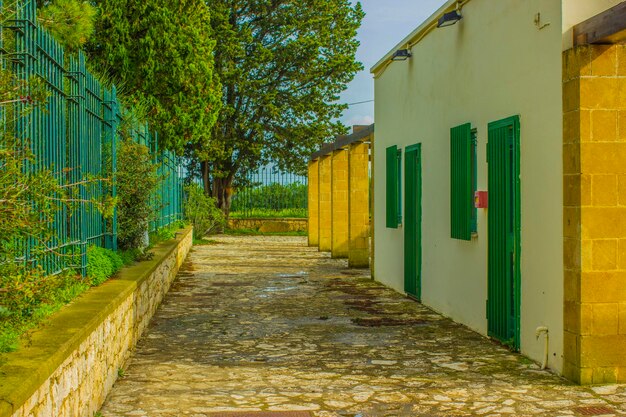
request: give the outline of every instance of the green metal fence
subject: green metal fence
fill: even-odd
[[[107,220],[89,201],[100,201],[105,195],[116,196],[115,178],[117,167],[118,128],[124,119],[124,109],[117,97],[115,87],[106,88],[86,68],[85,56],[82,52],[72,56],[66,54],[62,46],[47,32],[37,25],[36,0],[22,0],[11,3],[13,18],[0,26],[0,51],[4,68],[10,68],[20,79],[28,80],[33,76],[38,76],[45,81],[50,96],[44,108],[35,107],[33,111],[12,121],[6,120],[6,112],[3,108],[3,129],[9,129],[24,145],[29,146],[36,158],[36,164],[27,168],[33,171],[45,169],[54,172],[60,184],[77,189],[77,202],[71,209],[61,206],[51,227],[56,231],[54,239],[48,243],[47,254],[36,261],[48,272],[55,273],[70,267],[86,272],[86,248],[91,244],[117,250],[117,213]],[[158,149],[158,136],[144,124],[131,127],[131,137],[151,150],[155,162],[159,162],[159,174],[163,179],[153,200],[156,217],[150,225],[151,232],[182,218],[182,160],[170,151]],[[20,114],[29,103],[20,102],[13,104],[13,114]],[[29,260],[33,242],[24,242],[25,259]]]
[[[306,217],[308,200],[307,187],[307,177],[292,173],[279,170],[274,164],[270,164],[248,175],[244,182],[244,186],[236,187],[231,204],[231,217],[242,218],[265,217]]]

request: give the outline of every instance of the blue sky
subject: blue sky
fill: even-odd
[[[364,70],[355,77],[341,97],[341,103],[352,103],[374,99],[374,84],[369,69],[386,53],[440,7],[446,0],[360,0],[366,14],[358,35],[361,44],[357,53],[357,59],[364,64]],[[374,122],[374,102],[352,106],[345,111],[341,120],[345,125],[350,126],[356,124],[369,124]]]

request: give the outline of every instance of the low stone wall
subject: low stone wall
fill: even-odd
[[[0,360],[0,417],[30,417],[93,416],[101,406],[140,337],[170,286],[192,245],[192,230],[188,227],[177,234],[177,238],[153,248],[154,258],[124,269],[114,278],[95,288],[91,289],[53,316],[41,329],[34,332],[30,340],[18,351],[4,355]]]
[[[272,232],[284,232],[293,231],[306,232],[308,229],[308,220],[305,218],[247,218],[243,219],[235,218],[231,218],[228,222],[228,227],[235,230],[250,229]]]

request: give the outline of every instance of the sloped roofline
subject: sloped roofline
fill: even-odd
[[[438,19],[445,13],[454,10],[458,3],[461,7],[471,0],[449,0],[443,5],[433,14],[420,25],[379,60],[369,71],[376,76],[380,75],[384,71],[391,61],[391,57],[396,50],[408,48],[409,49],[414,45],[418,43],[432,30],[436,27]]]

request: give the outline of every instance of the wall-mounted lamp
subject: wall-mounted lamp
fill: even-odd
[[[392,61],[402,61],[406,60],[412,56],[411,52],[407,49],[397,49],[393,54],[391,58]]]
[[[444,27],[451,26],[455,24],[462,19],[462,16],[459,9],[452,11],[444,14],[443,16],[439,18],[438,22],[437,27]]]

